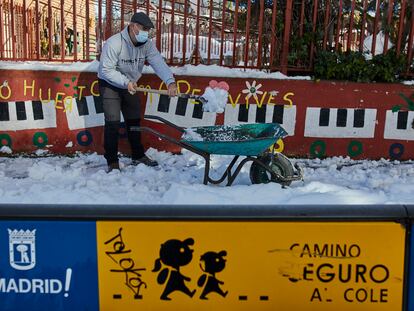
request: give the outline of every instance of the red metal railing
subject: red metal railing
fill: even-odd
[[[271,71],[280,70],[284,72],[312,72],[317,51],[359,51],[373,54],[384,53],[392,49],[399,55],[403,54],[407,61],[407,74],[413,73],[414,1],[401,0],[241,0],[73,0],[0,0],[0,60],[37,60],[66,62],[77,61],[88,61],[98,58],[103,44],[107,38],[124,28],[135,11],[140,10],[150,15],[156,27],[153,39],[162,54],[170,65],[199,64],[215,64],[232,67],[265,69]]]

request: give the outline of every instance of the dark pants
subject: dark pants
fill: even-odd
[[[104,141],[105,157],[108,164],[110,164],[118,161],[118,144],[120,121],[120,113],[122,112],[125,121],[128,138],[131,148],[132,153],[131,154],[132,159],[138,159],[144,156],[144,149],[141,143],[141,134],[137,131],[131,131],[131,127],[135,127],[140,125],[140,102],[138,94],[132,95],[127,90],[114,87],[101,80],[99,82],[99,89],[102,100],[105,120],[104,137]]]

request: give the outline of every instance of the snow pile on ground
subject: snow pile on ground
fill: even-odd
[[[414,162],[366,161],[354,161],[347,158],[332,158],[324,160],[294,160],[304,167],[305,181],[293,182],[291,186],[285,189],[276,183],[252,185],[249,178],[249,166],[246,165],[231,187],[210,185],[206,186],[202,184],[204,169],[204,159],[192,153],[184,151],[182,155],[176,155],[151,149],[146,153],[161,164],[158,168],[148,167],[142,164],[136,166],[128,165],[129,159],[121,158],[122,171],[113,171],[108,174],[103,156],[95,154],[72,157],[60,157],[56,156],[39,158],[18,157],[14,158],[0,157],[0,195],[2,203],[54,203],[113,204],[291,204],[375,204],[413,203],[414,199],[413,185],[414,181]],[[212,156],[212,177],[219,178],[233,157],[230,156]]]
[[[10,147],[6,146],[2,146],[0,149],[0,153],[7,154],[12,154],[12,149]]]

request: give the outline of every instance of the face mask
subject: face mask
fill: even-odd
[[[136,37],[137,42],[141,43],[145,43],[148,39],[149,34],[148,31],[144,31],[140,30],[138,34],[135,34],[135,39]]]

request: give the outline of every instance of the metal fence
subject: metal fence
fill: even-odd
[[[149,14],[156,26],[153,39],[168,63],[173,65],[196,64],[216,64],[230,67],[266,69],[271,71],[280,70],[284,72],[312,72],[317,52],[325,50],[335,52],[357,51],[366,52],[367,56],[385,53],[391,49],[398,55],[403,55],[407,61],[407,73],[412,73],[414,20],[413,16],[414,0],[260,0],[244,1],[212,0],[60,0],[0,0],[0,60],[87,61],[98,58],[103,44],[107,38],[127,25],[133,13],[140,10]]]

